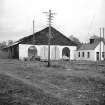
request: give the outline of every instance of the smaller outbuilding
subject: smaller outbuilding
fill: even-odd
[[[82,44],[77,50],[75,55],[75,59],[78,60],[86,60],[95,61],[104,60],[105,58],[105,40],[102,38],[98,37],[94,35],[94,37],[93,35],[90,39],[90,42],[85,44]]]

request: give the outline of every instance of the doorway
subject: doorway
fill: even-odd
[[[99,52],[96,52],[96,60],[99,61]]]
[[[34,46],[30,46],[28,49],[28,57],[33,58],[31,57],[36,57],[37,55],[37,48]]]
[[[62,51],[62,58],[66,59],[70,59],[70,49],[68,47],[64,47]]]

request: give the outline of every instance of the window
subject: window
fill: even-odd
[[[87,58],[90,58],[90,52],[87,52]]]
[[[96,52],[97,55],[99,55],[99,52]]]
[[[80,52],[78,52],[78,57],[80,57]]]
[[[86,56],[85,55],[84,51],[83,53],[82,51],[82,57]]]
[[[102,52],[102,57],[105,58],[105,52]]]

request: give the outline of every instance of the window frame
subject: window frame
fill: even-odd
[[[82,52],[82,57],[85,57],[85,52]]]
[[[78,52],[78,57],[80,57],[80,52]]]
[[[87,58],[90,58],[90,52],[87,52]]]
[[[102,58],[105,58],[105,52],[102,52]]]

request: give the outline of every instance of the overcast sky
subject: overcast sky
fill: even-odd
[[[53,21],[53,26],[61,32],[66,36],[68,37],[71,35],[73,35],[78,38],[83,42],[88,41],[88,38],[94,34],[99,35],[99,28],[101,27],[105,27],[105,0],[0,0],[0,41],[6,40],[10,40],[10,39],[14,40],[18,40],[18,39],[28,35],[32,34],[32,24],[33,18],[35,21],[35,30],[36,32],[46,27],[47,26],[47,22],[46,15],[42,13],[49,10],[50,8],[52,11],[57,13]]]

